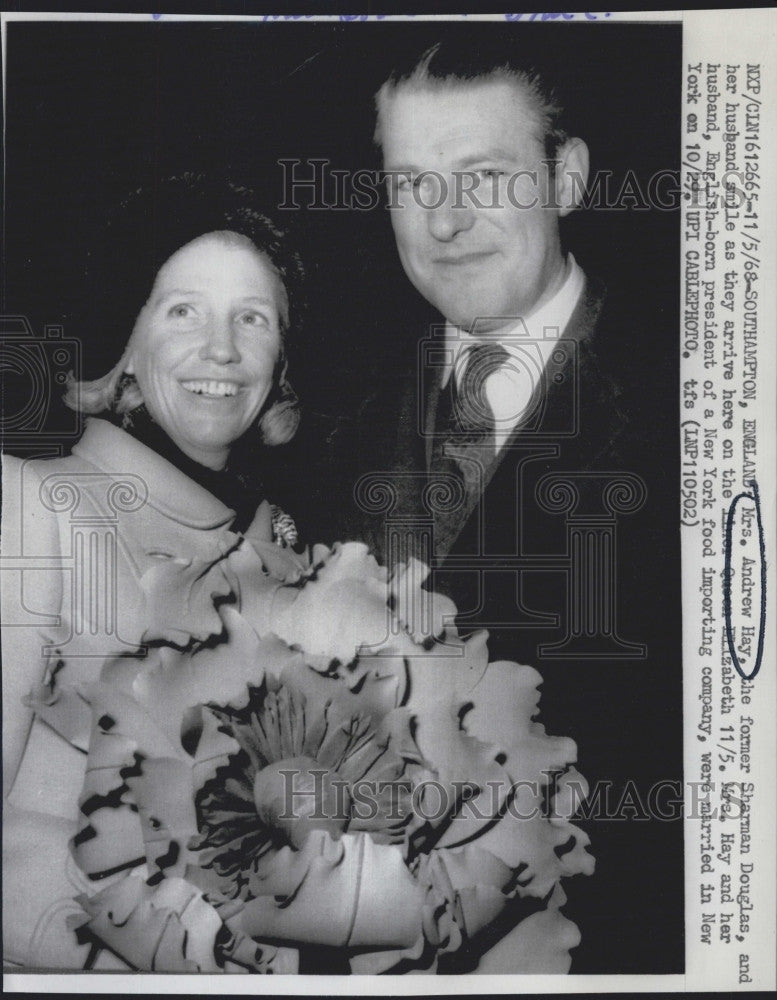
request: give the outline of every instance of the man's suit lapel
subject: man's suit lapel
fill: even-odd
[[[435,428],[439,424],[438,415],[444,390],[442,384],[443,368],[438,368],[431,377],[427,372],[428,391],[426,396],[428,404],[424,422],[425,446],[425,467],[428,473],[431,466],[435,439]],[[419,387],[422,393],[424,386]]]
[[[419,414],[419,388],[417,372],[411,372],[406,376],[398,409],[397,431],[393,454],[386,466],[386,473],[390,478],[395,501],[388,516],[398,521],[410,522],[424,516],[426,509],[422,500],[426,483],[426,466],[425,447],[427,438],[421,430]]]

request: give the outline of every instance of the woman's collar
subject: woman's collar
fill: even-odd
[[[164,458],[125,431],[106,420],[92,417],[87,420],[85,432],[73,449],[73,453],[113,476],[131,473],[142,478],[148,490],[148,502],[150,506],[183,525],[203,529],[209,529],[230,525],[236,513]]]

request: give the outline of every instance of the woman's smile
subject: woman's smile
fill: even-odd
[[[238,393],[240,386],[235,382],[211,380],[191,380],[180,383],[184,389],[193,394],[211,397],[230,397],[234,396]]]

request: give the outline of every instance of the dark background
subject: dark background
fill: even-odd
[[[98,241],[105,210],[133,188],[184,169],[218,172],[257,188],[269,210],[284,202],[282,158],[326,158],[332,170],[378,167],[372,144],[373,94],[391,68],[397,51],[411,45],[420,49],[440,38],[441,26],[427,23],[120,24],[8,24],[5,313],[24,312],[39,333],[42,324],[68,322],[67,302],[78,287],[83,255]],[[644,190],[655,172],[678,166],[680,27],[663,25],[509,24],[453,23],[446,30],[465,33],[476,44],[479,33],[512,32],[547,63],[566,88],[572,119],[591,148],[592,168],[612,171],[614,193],[631,169]],[[348,379],[384,349],[390,358],[402,352],[421,304],[399,266],[385,208],[370,211],[306,211],[278,213],[295,230],[308,274],[309,319],[294,374],[296,386],[309,405],[328,407],[335,374]],[[648,289],[651,311],[662,310],[675,321],[675,254],[680,212],[586,211],[565,221],[564,232],[582,267],[616,289],[637,271],[663,276]],[[101,375],[113,365],[130,331],[111,329],[108,316],[104,336],[83,339],[85,376]],[[70,322],[65,336],[85,338]],[[674,350],[673,330],[665,344]]]
[[[72,303],[87,248],[95,244],[106,209],[134,187],[183,170],[208,170],[248,183],[261,192],[270,212],[283,201],[281,158],[328,158],[332,169],[374,168],[372,98],[401,48],[431,45],[444,29],[437,23],[380,24],[80,24],[51,22],[7,25],[5,275],[3,313],[25,315],[39,336],[45,324],[58,324],[80,343],[85,377],[100,376],[116,362],[130,331],[113,327],[108,309],[102,334],[86,336],[74,325]],[[292,374],[308,418],[352,413],[370,381],[412,351],[424,307],[400,270],[385,209],[370,211],[303,211],[280,213],[294,232],[307,269],[308,321],[292,352]],[[677,25],[451,24],[444,30],[465,32],[475,46],[486,33],[514,31],[530,50],[550,60],[571,97],[570,111],[591,150],[592,170],[612,170],[617,183],[632,169],[644,190],[654,172],[679,167],[681,34]],[[678,973],[684,968],[682,823],[588,823],[598,867],[594,877],[566,881],[567,913],[580,925],[584,941],[574,952],[573,973]],[[640,364],[651,365],[650,385],[660,385],[660,396],[638,401],[642,419],[662,421],[667,435],[677,434],[679,212],[583,211],[565,222],[564,235],[582,267],[613,289],[638,287],[632,304],[644,333],[636,343],[625,329],[622,347],[632,389],[638,389]],[[620,789],[630,777],[644,796],[653,780],[682,778],[681,661],[678,630],[667,639],[668,663],[614,665],[613,683],[604,690],[587,682],[585,664],[575,679],[580,698],[553,701],[551,681],[541,707],[549,732],[570,734],[580,742],[580,769],[590,780],[612,778]],[[38,442],[67,446],[79,428],[61,407],[51,352],[44,354],[45,390],[35,436],[7,435],[7,448],[22,453]],[[667,524],[667,589],[679,599],[679,527]],[[5,415],[30,397],[29,374],[22,364],[4,392]],[[635,717],[642,722],[624,733],[623,716]]]

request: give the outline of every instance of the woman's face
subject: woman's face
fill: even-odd
[[[284,303],[281,281],[266,258],[246,242],[229,242],[213,232],[198,238],[175,252],[159,270],[150,297],[140,313],[132,335],[126,371],[135,375],[148,410],[179,448],[196,461],[215,470],[225,467],[231,445],[240,438],[257,418],[272,387],[281,346],[280,315]]]

